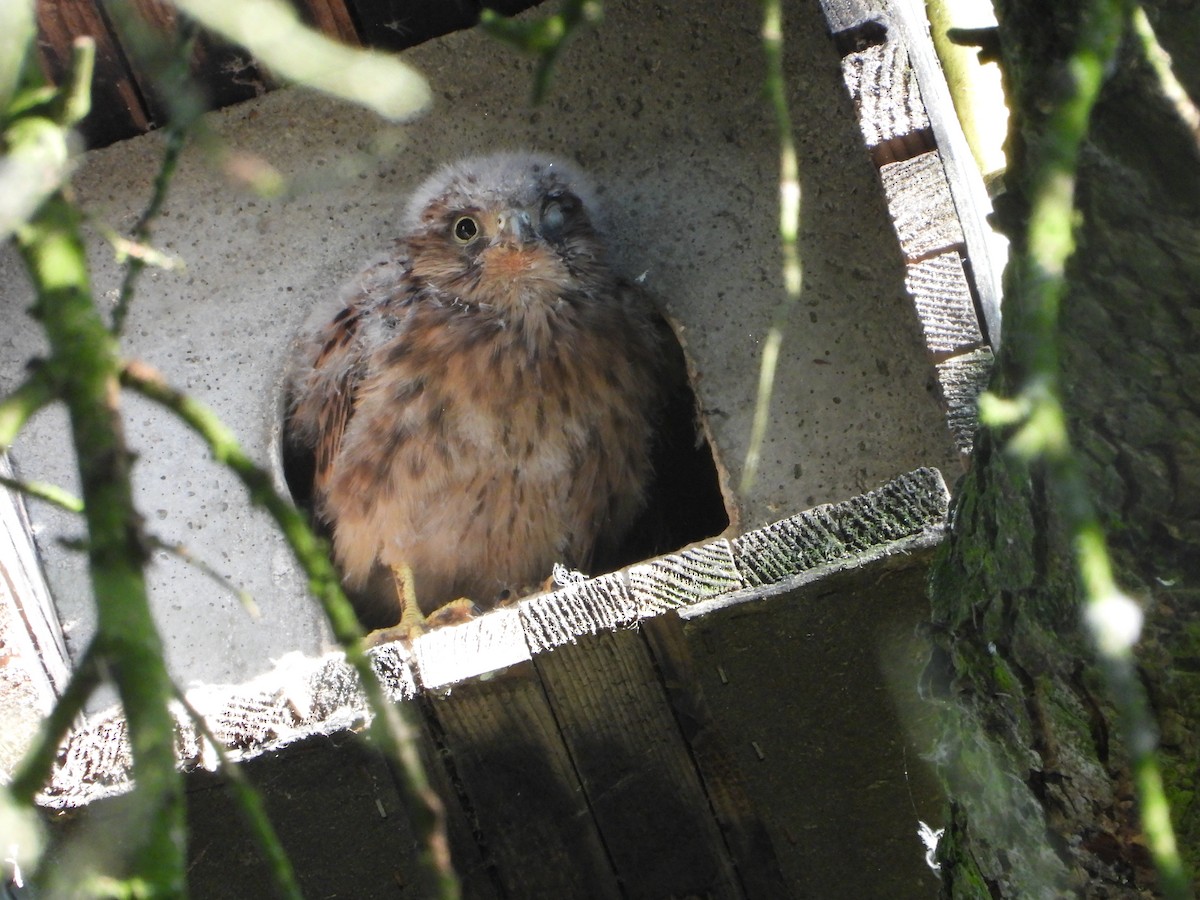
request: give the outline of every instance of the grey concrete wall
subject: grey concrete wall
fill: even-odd
[[[315,304],[327,301],[363,262],[386,248],[408,189],[448,158],[502,148],[531,147],[572,157],[594,176],[607,212],[613,254],[627,274],[640,275],[681,327],[716,452],[736,485],[750,430],[761,343],[782,292],[776,232],[776,138],[761,92],[762,58],[754,6],[674,3],[611,2],[599,29],[574,41],[559,63],[550,100],[538,109],[527,105],[532,64],[473,31],[439,39],[405,54],[430,78],[438,102],[432,114],[404,127],[388,126],[367,113],[300,90],[287,90],[208,116],[205,122],[227,151],[266,159],[290,180],[285,197],[264,200],[230,183],[214,158],[193,146],[185,155],[154,237],[156,245],[186,261],[186,270],[145,273],[123,346],[219,412],[255,458],[274,464],[281,377],[292,338]],[[956,466],[956,453],[930,390],[933,374],[905,288],[903,262],[841,78],[838,60],[814,5],[789,3],[787,55],[805,198],[802,244],[806,278],[805,298],[792,313],[775,395],[774,418],[757,486],[744,496],[730,496],[740,531],[820,503],[845,499],[920,465]],[[134,397],[124,401],[130,439],[137,452],[136,497],[152,534],[186,548],[253,595],[262,615],[255,619],[208,577],[165,553],[156,553],[151,575],[156,613],[167,638],[170,665],[183,683],[243,681],[289,650],[319,651],[329,639],[286,549],[232,478],[215,466],[187,431]],[[95,222],[128,230],[148,198],[161,150],[160,136],[148,135],[88,155],[76,180],[78,195]],[[82,535],[80,522],[35,504],[35,531],[74,653],[94,628],[83,559],[58,541]],[[0,248],[0,391],[17,384],[25,362],[43,348],[35,324],[24,315],[31,294],[14,252]],[[22,475],[75,487],[74,464],[61,412],[49,411],[32,422],[13,454]],[[121,278],[110,249],[94,229],[89,242],[97,298],[111,305]]]

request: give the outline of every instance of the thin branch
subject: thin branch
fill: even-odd
[[[84,511],[83,502],[69,492],[55,485],[41,482],[32,482],[0,475],[0,485],[9,489],[54,505],[66,511],[79,514]]]
[[[48,198],[18,234],[18,245],[37,295],[31,312],[42,324],[51,351],[45,365],[54,373],[67,407],[79,469],[89,541],[89,568],[97,612],[97,652],[120,660],[111,670],[128,722],[133,755],[134,788],[130,796],[131,811],[145,826],[129,840],[127,866],[151,891],[173,896],[183,890],[185,856],[182,776],[175,768],[174,721],[168,706],[172,690],[163,659],[162,644],[150,614],[145,578],[139,516],[132,500],[131,456],[124,442],[117,387],[118,361],[115,343],[93,302],[78,212],[60,192]]]
[[[50,379],[46,376],[44,368],[40,367],[34,370],[22,384],[0,402],[0,453],[10,449],[18,434],[29,419],[37,412],[56,398],[56,392]]]
[[[149,244],[152,223],[157,217],[165,200],[183,148],[190,132],[204,110],[205,103],[190,78],[190,63],[199,30],[191,19],[182,19],[173,42],[166,41],[160,33],[149,27],[136,10],[126,4],[113,4],[107,10],[142,70],[150,73],[167,103],[169,113],[163,154],[147,206],[130,232],[129,246],[143,246]],[[125,273],[112,314],[111,329],[116,336],[122,332],[137,281],[145,267],[154,261],[145,253],[125,252]],[[118,254],[125,249],[118,245]]]
[[[982,414],[995,413],[998,419],[1021,417],[1007,448],[1030,463],[1041,460],[1060,504],[1060,513],[1073,539],[1078,576],[1084,597],[1083,618],[1120,719],[1141,806],[1143,828],[1165,897],[1181,899],[1190,895],[1189,881],[1178,853],[1156,758],[1156,730],[1137,671],[1133,649],[1141,633],[1141,608],[1117,586],[1102,528],[1078,457],[1071,446],[1059,386],[1059,309],[1067,288],[1066,268],[1075,248],[1075,190],[1080,152],[1102,84],[1113,63],[1134,8],[1127,0],[1093,0],[1082,15],[1078,46],[1067,62],[1067,88],[1050,110],[1040,140],[1031,146],[1031,202],[1027,248],[1015,260],[1019,277],[1010,280],[1021,287],[1008,301],[1022,339],[1015,351],[1026,380],[1016,401],[988,399],[980,406]]]
[[[482,30],[498,40],[538,59],[533,79],[532,103],[537,106],[547,95],[554,66],[570,37],[584,26],[597,24],[602,16],[602,5],[596,0],[564,0],[558,13],[534,19],[513,19],[486,7],[481,10],[479,24]]]
[[[176,169],[180,154],[187,140],[187,125],[176,126],[173,121],[168,127],[166,142],[160,167],[155,179],[151,198],[146,208],[131,232],[131,240],[140,246],[148,243],[151,233],[151,224],[158,214],[166,198],[171,179]],[[118,335],[122,332],[132,299],[137,280],[147,265],[147,259],[141,254],[129,254],[117,302],[112,312],[111,331]]]
[[[275,75],[368,108],[391,120],[406,120],[420,114],[430,105],[432,98],[429,86],[419,73],[394,55],[345,46],[304,25],[295,9],[281,0],[175,0],[175,5],[204,26],[248,50]]]
[[[249,615],[256,619],[261,618],[261,613],[251,594],[233,583],[208,563],[192,554],[183,543],[170,543],[152,534],[147,534],[146,541],[149,546],[163,551],[190,565],[235,596]]]
[[[240,808],[253,835],[268,860],[276,888],[281,895],[298,900],[302,895],[293,867],[266,812],[260,793],[246,777],[239,766],[231,760],[222,744],[212,732],[203,716],[195,709],[182,691],[176,690],[177,698],[193,721],[197,729],[214,749],[220,762],[222,772],[228,779]]]
[[[783,18],[780,0],[764,0],[764,14],[761,34],[766,63],[766,89],[774,114],[779,138],[780,179],[779,235],[783,262],[784,296],[776,308],[764,344],[751,433],[739,489],[744,493],[752,487],[756,479],[770,419],[770,409],[785,325],[803,290],[803,270],[798,248],[798,239],[802,200],[798,163],[786,90],[783,56]]]
[[[431,786],[419,754],[416,732],[407,712],[387,699],[362,647],[361,630],[324,545],[310,529],[303,515],[274,488],[269,474],[247,457],[230,431],[207,407],[168,385],[156,371],[142,363],[131,363],[122,371],[121,383],[171,412],[202,438],[218,463],[226,466],[242,481],[253,503],[262,507],[272,516],[309,580],[310,590],[321,604],[348,661],[355,669],[374,714],[369,732],[383,753],[396,763],[404,776],[400,781],[410,812],[414,815],[423,846],[422,862],[436,878],[442,897],[451,898],[459,896],[458,882],[450,862],[443,803]]]
[[[1171,57],[1159,42],[1143,6],[1137,5],[1133,12],[1133,29],[1142,47],[1143,54],[1158,78],[1164,96],[1171,102],[1180,118],[1189,129],[1194,139],[1200,144],[1200,110],[1183,85],[1175,74]]]
[[[25,805],[31,804],[35,796],[49,780],[60,747],[86,702],[101,680],[95,641],[92,641],[76,664],[63,691],[49,715],[43,722],[34,743],[25,754],[7,789],[16,801]]]

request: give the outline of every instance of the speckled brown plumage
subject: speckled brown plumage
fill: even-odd
[[[664,397],[665,326],[639,287],[611,272],[591,216],[590,192],[577,172],[559,162],[530,154],[502,154],[449,165],[419,188],[410,203],[404,233],[388,257],[360,273],[335,317],[303,342],[292,378],[287,441],[314,455],[313,504],[317,517],[331,529],[336,562],[365,623],[391,625],[399,615],[390,566],[410,565],[420,606],[426,612],[463,595],[485,609],[546,579],[555,561],[586,571],[603,545],[620,540],[642,507],[650,470],[652,424]]]

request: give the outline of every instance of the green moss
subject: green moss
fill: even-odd
[[[1024,690],[1005,660],[997,655],[992,656],[992,675],[996,690],[1007,693],[1019,694]]]

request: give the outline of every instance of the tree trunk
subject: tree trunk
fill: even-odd
[[[1160,730],[1160,759],[1181,851],[1192,872],[1200,871],[1200,659],[1200,204],[1200,145],[1164,94],[1133,37],[1128,38],[1098,103],[1082,153],[1076,201],[1081,223],[1060,318],[1062,385],[1074,441],[1108,534],[1119,583],[1144,606],[1146,622],[1138,649],[1139,668]],[[953,530],[932,577],[934,644],[928,687],[945,708],[943,737],[937,750],[950,797],[951,819],[941,850],[944,894],[951,897],[1145,896],[1156,884],[1141,832],[1121,734],[1081,625],[1073,551],[1060,516],[1061,501],[1042,472],[1003,452],[1004,435],[985,433],[979,437],[973,468],[958,488]],[[1029,155],[1042,135],[1046,107],[1064,82],[1063,61],[1074,46],[1083,4],[1078,0],[1048,5],[1032,0],[996,0],[1012,116],[1007,193],[997,208],[1017,254],[1023,246],[1028,223]],[[1147,13],[1191,98],[1200,98],[1200,12],[1190,0],[1148,2]],[[1018,388],[1028,344],[1006,319],[1005,346],[999,356],[995,390],[1009,396]],[[1010,266],[1005,296],[1018,287]]]

